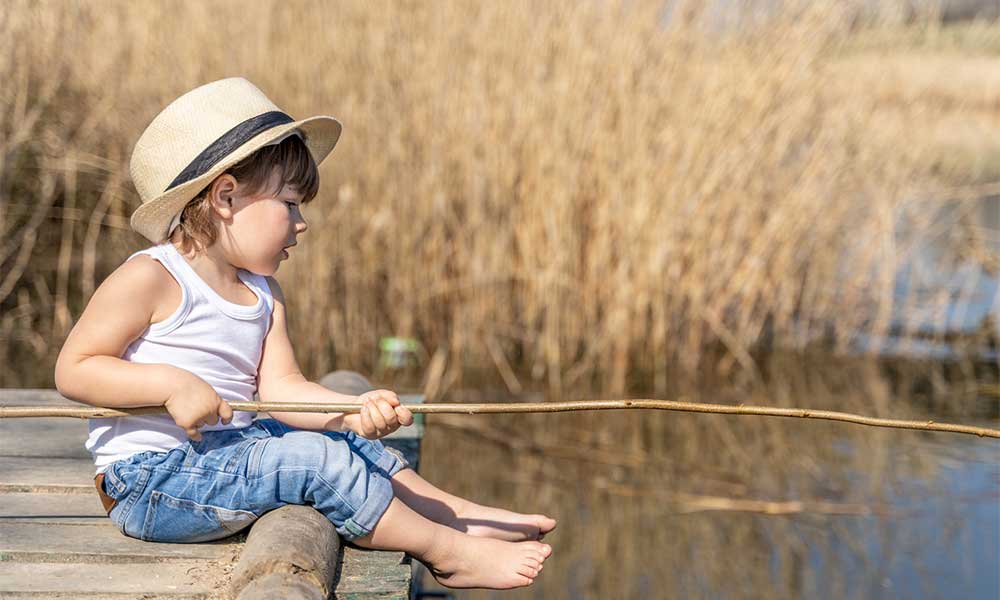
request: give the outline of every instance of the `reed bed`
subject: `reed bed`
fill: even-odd
[[[593,389],[615,394],[640,386],[663,395],[674,367],[758,376],[760,355],[774,348],[847,350],[859,334],[881,336],[893,327],[895,274],[916,239],[933,228],[943,201],[962,208],[998,170],[980,155],[959,161],[953,148],[1000,153],[983,129],[971,125],[958,140],[950,123],[995,122],[1000,99],[996,64],[976,58],[978,45],[936,67],[879,63],[900,25],[858,20],[860,9],[849,3],[818,7],[794,3],[763,17],[748,8],[735,28],[694,3],[618,2],[393,3],[389,2],[65,2],[45,0],[0,4],[0,33],[6,41],[0,64],[0,295],[0,387],[49,386],[57,350],[97,284],[145,241],[128,229],[127,219],[139,202],[127,176],[131,144],[165,103],[201,83],[231,75],[247,76],[295,116],[318,112],[336,115],[346,125],[341,144],[323,167],[320,198],[306,209],[310,229],[278,276],[289,295],[292,333],[304,371],[314,378],[338,366],[373,371],[381,335],[414,336],[435,356],[439,390],[457,386],[474,369],[497,369],[512,388],[528,377],[552,391]],[[972,224],[944,263],[996,269],[992,234]],[[926,73],[952,72],[955,62],[968,66],[967,86],[953,86]],[[925,41],[937,35],[932,22],[906,25],[907,33]],[[976,25],[976,39],[997,39],[996,27]],[[919,317],[908,328],[914,333],[935,317]],[[939,189],[966,185],[956,197]]]

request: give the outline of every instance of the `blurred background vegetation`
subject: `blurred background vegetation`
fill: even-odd
[[[0,315],[0,387],[50,387],[60,345],[96,286],[131,253],[150,244],[127,227],[139,200],[127,176],[132,145],[155,114],[186,90],[225,76],[246,76],[293,116],[332,114],[345,124],[342,141],[323,167],[320,197],[305,210],[310,229],[278,275],[289,299],[291,336],[307,377],[346,367],[453,401],[635,395],[834,409],[905,418],[958,418],[996,423],[1000,326],[1000,33],[995,2],[570,1],[436,2],[80,2],[11,0],[0,5]],[[697,416],[592,414],[429,420],[424,474],[449,489],[482,501],[560,516],[557,550],[535,587],[504,598],[656,597],[655,589],[709,597],[995,596],[998,530],[996,446],[826,424]],[[405,374],[383,371],[378,340],[388,336],[416,339],[420,364]]]
[[[132,145],[152,117],[177,95],[207,81],[242,74],[294,115],[332,113],[346,124],[341,144],[323,167],[321,197],[306,213],[312,227],[279,277],[288,290],[298,358],[312,378],[344,365],[370,373],[376,366],[380,336],[415,337],[438,362],[440,389],[447,390],[471,372],[519,387],[542,383],[552,394],[588,388],[618,394],[634,388],[663,393],[669,372],[706,370],[716,377],[755,373],[760,352],[818,347],[844,353],[887,335],[925,336],[928,324],[947,324],[947,311],[907,311],[897,292],[900,269],[926,238],[949,241],[935,268],[943,273],[970,262],[996,277],[997,231],[967,218],[941,232],[941,210],[958,208],[967,217],[1000,180],[1000,33],[990,21],[951,25],[896,4],[845,3],[477,2],[252,2],[6,2],[0,7],[2,136],[0,204],[0,386],[51,386],[53,359],[95,286],[130,253],[149,244],[128,229],[127,219],[139,202],[126,171]],[[938,305],[956,302],[954,290],[938,286]]]

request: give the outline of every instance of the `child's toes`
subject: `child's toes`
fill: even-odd
[[[536,523],[538,526],[542,535],[555,529],[557,524],[556,520],[551,518],[544,515],[535,515],[536,519],[537,519]]]
[[[547,558],[539,551],[532,551],[532,553],[528,555],[537,562],[540,564]]]
[[[533,578],[537,575],[538,571],[537,569],[529,565],[521,565],[517,572],[521,575],[526,577]]]
[[[534,542],[533,545],[536,550],[541,553],[543,557],[547,557],[552,553],[552,548],[550,545],[538,542]]]

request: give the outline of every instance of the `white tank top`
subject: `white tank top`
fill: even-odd
[[[131,255],[126,261],[140,254],[145,254],[160,262],[180,285],[182,292],[181,305],[165,320],[151,325],[126,349],[121,358],[130,362],[168,364],[187,370],[200,377],[213,387],[222,399],[228,401],[252,401],[257,387],[256,377],[264,339],[269,328],[273,305],[273,298],[265,277],[240,269],[236,275],[257,295],[257,305],[251,306],[239,305],[223,299],[200,277],[169,241]],[[91,419],[89,423],[90,434],[85,446],[93,455],[98,474],[113,462],[143,451],[166,452],[184,443],[189,438],[168,414],[130,417]],[[250,425],[254,412],[236,411],[230,425],[202,426],[199,431],[245,428]]]

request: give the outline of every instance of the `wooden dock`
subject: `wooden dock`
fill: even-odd
[[[326,586],[309,573],[310,568],[295,564],[285,565],[247,566],[251,552],[244,552],[249,531],[265,526],[263,516],[248,530],[221,541],[195,544],[166,544],[146,542],[125,537],[105,515],[93,484],[94,463],[83,445],[87,437],[87,421],[70,418],[0,419],[0,598],[97,598],[190,599],[267,597],[234,587],[234,583],[245,586],[247,570],[275,569],[288,589],[305,586],[296,598],[323,597],[315,591]],[[411,561],[404,553],[372,551],[337,543],[336,535],[327,557],[304,557],[305,562],[315,559],[317,572],[329,572],[329,598],[409,600],[413,579]],[[79,406],[51,390],[0,390],[0,405]],[[419,418],[413,426],[399,430],[382,441],[401,450],[416,469],[424,424]],[[275,540],[271,531],[267,544],[298,544],[296,539]],[[403,403],[422,402],[420,396],[400,396]],[[313,509],[293,507],[317,515]],[[324,518],[320,525],[332,527]]]

